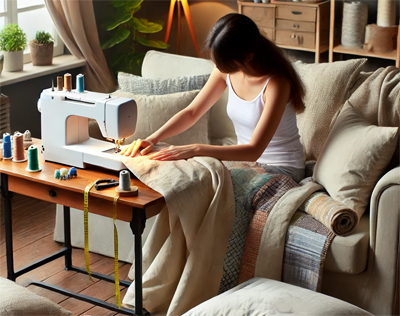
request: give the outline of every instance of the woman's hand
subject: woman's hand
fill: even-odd
[[[149,155],[149,159],[152,160],[157,160],[164,161],[173,160],[186,159],[194,157],[196,152],[196,145],[185,145],[183,146],[170,146],[167,148],[163,149],[158,152]]]
[[[120,155],[131,156],[129,157],[134,157],[141,148],[145,148],[139,152],[141,155],[145,155],[153,150],[154,146],[154,145],[151,141],[147,140],[144,140],[138,139],[132,142],[132,143],[121,150]]]

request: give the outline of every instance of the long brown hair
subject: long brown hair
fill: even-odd
[[[256,24],[248,17],[244,15],[236,13],[232,13],[224,16],[218,20],[209,33],[204,45],[204,49],[208,56],[216,65],[219,70],[225,73],[233,73],[240,70],[251,76],[278,75],[282,75],[290,82],[291,88],[291,96],[292,104],[297,113],[303,112],[305,108],[303,101],[304,93],[304,88],[298,75],[290,63],[286,58],[284,52],[278,47],[261,34]],[[251,64],[251,68],[244,67],[247,61]],[[250,55],[252,58],[248,61]]]

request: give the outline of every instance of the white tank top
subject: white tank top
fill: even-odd
[[[302,146],[297,126],[296,113],[290,101],[285,108],[283,115],[276,131],[269,144],[257,162],[264,164],[280,166],[285,166],[297,168],[304,168],[304,164],[305,159]],[[263,94],[269,82],[272,77],[269,78],[259,95],[253,101],[246,101],[237,96],[232,87],[229,75],[228,73],[226,80],[227,85],[229,89],[229,95],[227,107],[227,113],[233,123],[239,144],[248,144],[264,109],[264,103]]]

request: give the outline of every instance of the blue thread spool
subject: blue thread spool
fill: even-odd
[[[3,135],[3,158],[6,159],[11,159],[12,157],[12,153],[11,136],[7,133]]]
[[[28,171],[32,172],[36,172],[41,171],[41,168],[39,167],[38,150],[36,146],[35,145],[31,145],[28,149],[28,165],[26,169]]]
[[[77,92],[82,93],[84,92],[84,75],[80,74],[78,74],[76,78],[76,90]]]

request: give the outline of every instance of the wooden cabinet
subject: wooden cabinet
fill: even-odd
[[[341,28],[342,16],[339,16],[336,22],[341,24],[336,26],[338,36],[335,37],[335,5],[341,5],[338,11],[342,12],[344,0],[338,2],[334,0],[331,0],[330,35],[329,46],[329,62],[333,62],[333,54],[335,53],[356,55],[357,56],[371,57],[387,59],[394,60],[397,68],[400,66],[400,25],[398,26],[399,30],[397,37],[397,49],[387,53],[377,53],[369,52],[361,48],[348,47],[341,45],[341,40],[340,36],[341,32]]]
[[[276,2],[267,4],[238,1],[239,12],[250,17],[258,26],[262,34],[282,48],[300,50],[315,52],[315,62],[318,63],[322,52],[328,51],[329,47],[329,31],[330,3],[327,1],[316,3],[294,2]]]

